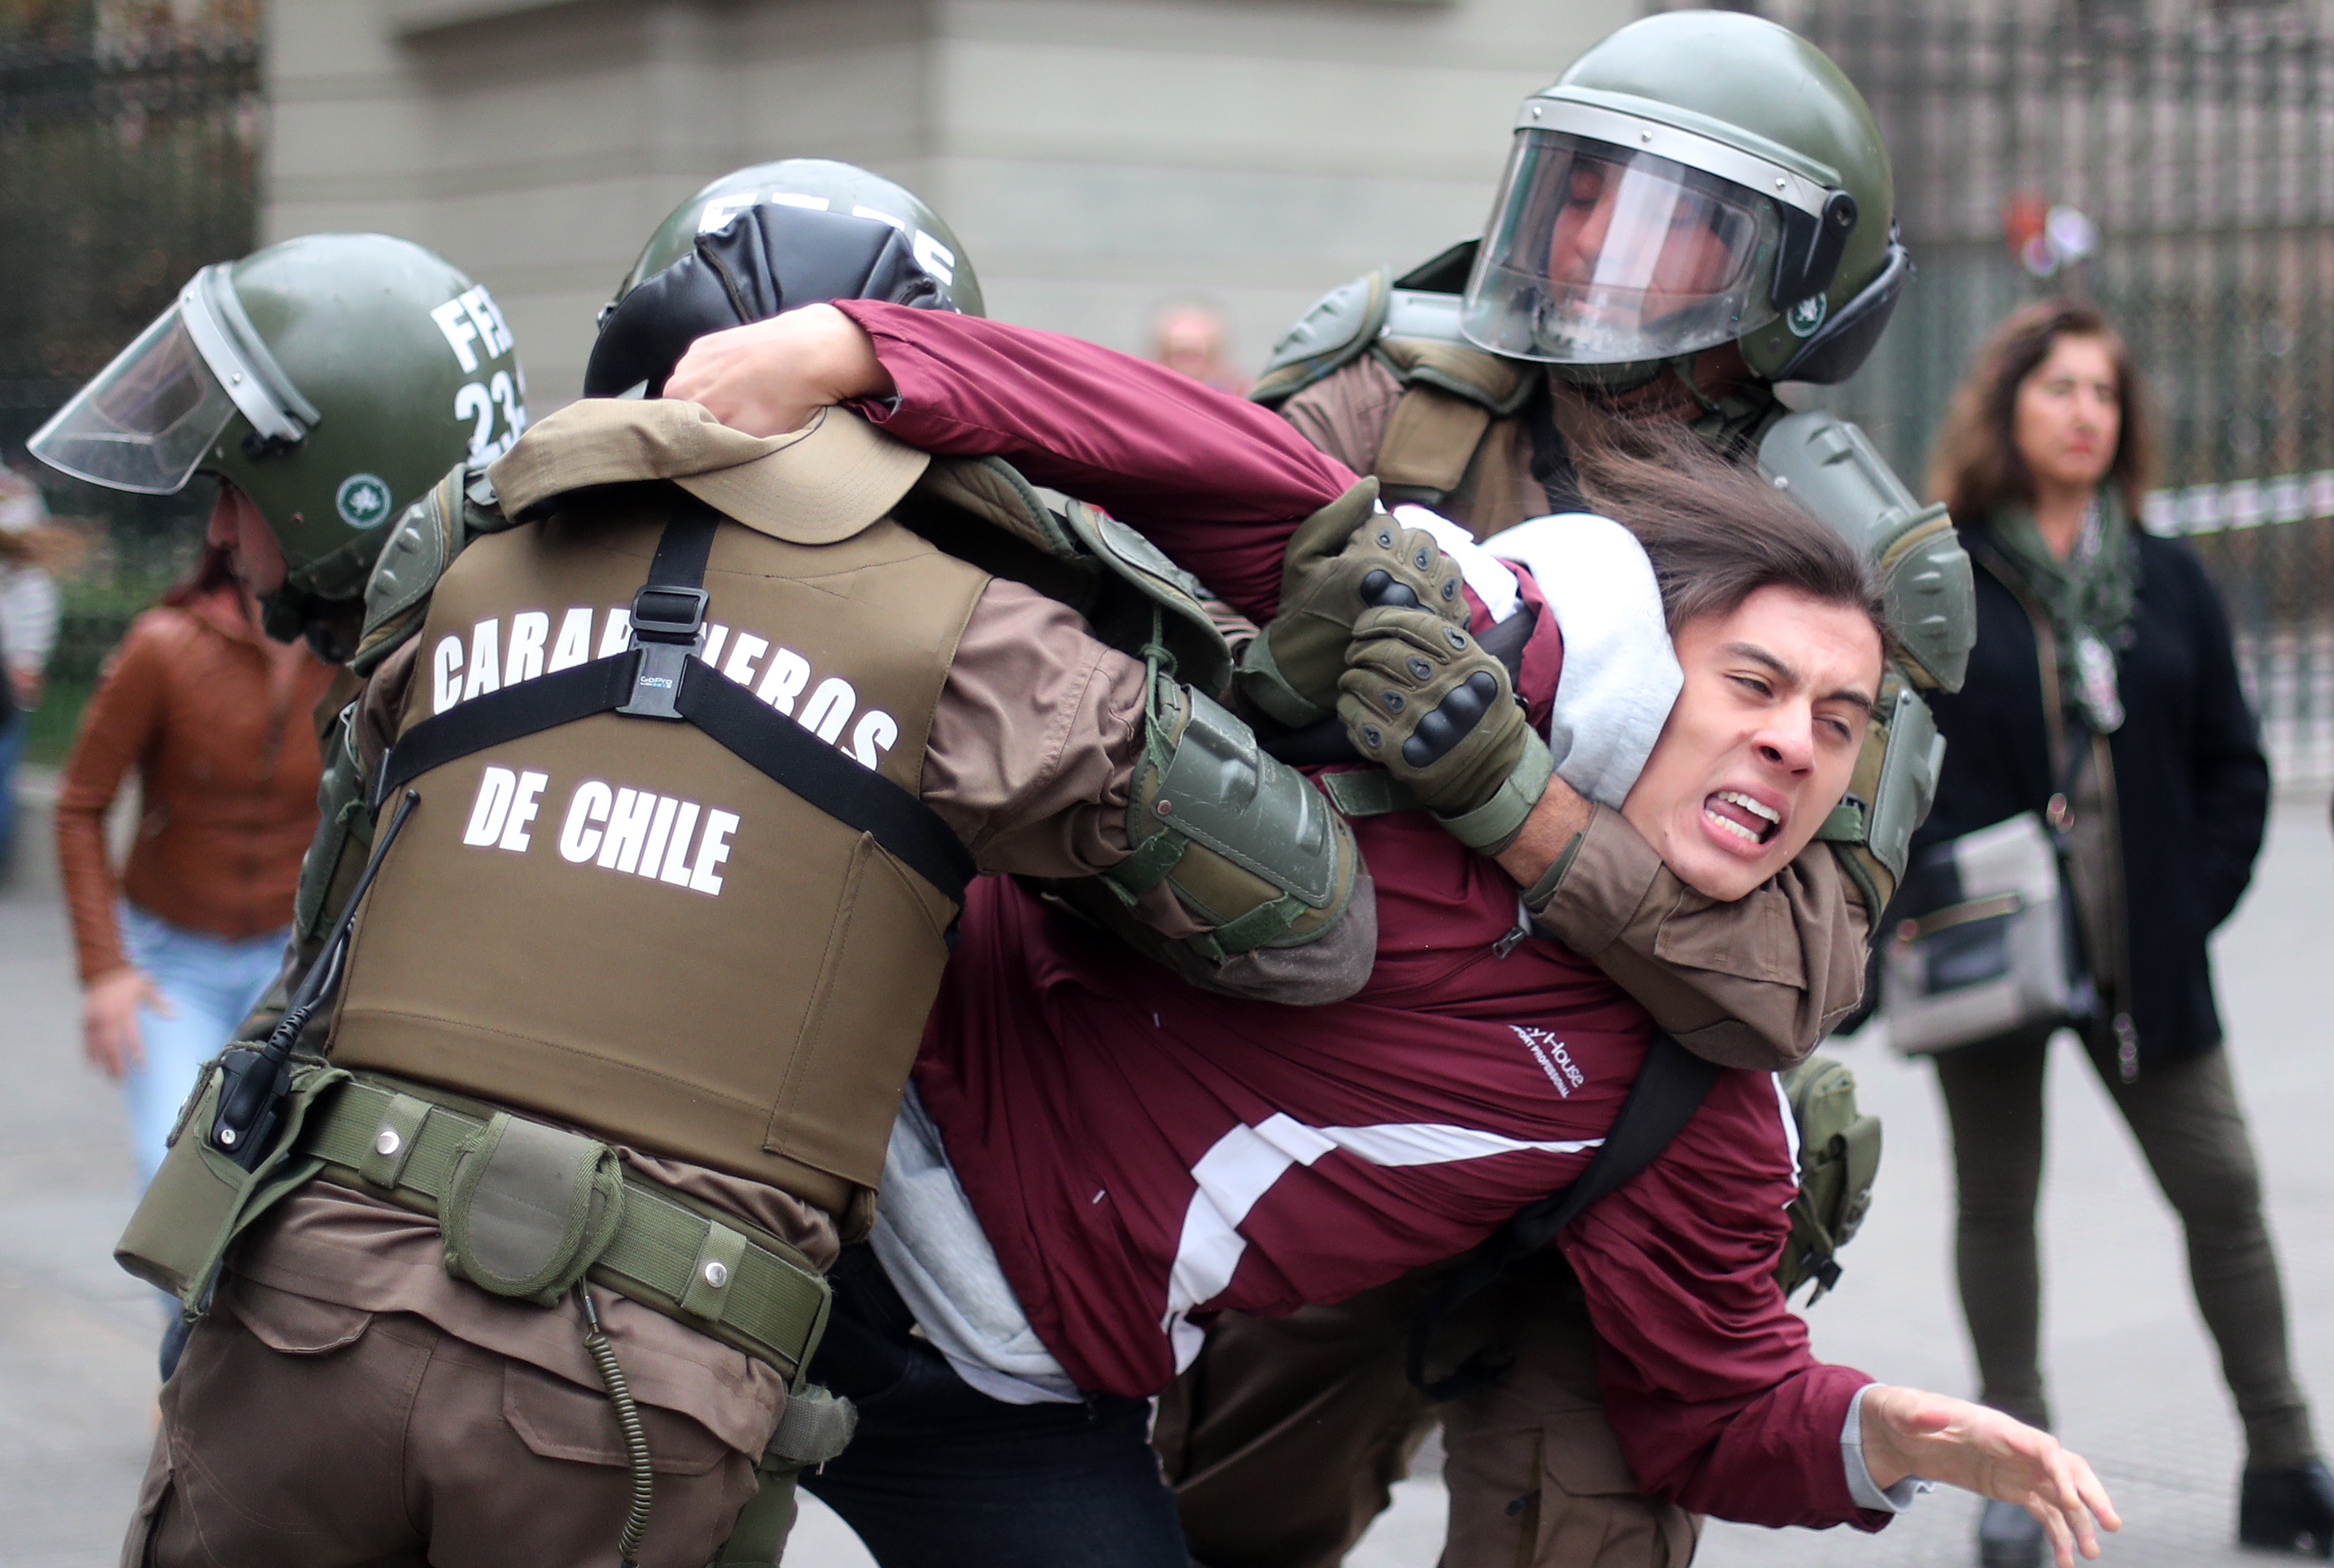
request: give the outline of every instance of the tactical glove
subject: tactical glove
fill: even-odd
[[[1402,784],[1454,836],[1477,851],[1494,855],[1513,841],[1546,787],[1553,767],[1548,751],[1515,698],[1507,670],[1464,630],[1424,608],[1374,608],[1355,620],[1336,707],[1355,748]]]
[[[1441,621],[1464,629],[1469,611],[1461,590],[1461,571],[1425,530],[1404,526],[1385,514],[1374,513],[1375,480],[1365,480],[1298,525],[1286,550],[1278,613],[1242,650],[1238,682],[1253,707],[1291,728],[1302,728],[1326,717],[1335,705],[1355,622],[1365,611],[1378,605],[1423,607]]]

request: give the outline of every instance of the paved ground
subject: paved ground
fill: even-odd
[[[130,1160],[112,1093],[78,1058],[71,965],[41,813],[29,813],[16,876],[0,893],[0,1505],[11,1568],[91,1568],[111,1562],[150,1432],[157,1309],[149,1294],[112,1267],[107,1254],[130,1204]],[[2069,1050],[2054,1069],[2049,1198],[2049,1352],[2067,1437],[2097,1461],[2130,1520],[2107,1561],[2136,1568],[2267,1562],[2230,1551],[2235,1430],[2184,1279],[2175,1225],[2087,1067]],[[2328,1108],[2334,1105],[2334,851],[2322,801],[2281,807],[2255,890],[2216,949],[2241,1083],[2262,1151],[2305,1382],[2324,1398],[2334,1387],[2334,1165],[2326,1160]],[[1846,1048],[1889,1133],[1883,1188],[1839,1293],[1811,1313],[1819,1351],[1886,1378],[1963,1393],[1971,1377],[1949,1287],[1947,1185],[1939,1109],[1926,1073],[1868,1038]],[[1969,1563],[1972,1502],[1940,1493],[1876,1539],[1714,1525],[1697,1561],[1705,1568]],[[1356,1568],[1430,1568],[1440,1543],[1442,1493],[1431,1476],[1412,1482],[1355,1559]],[[858,1568],[869,1560],[837,1523],[813,1505],[787,1560],[798,1568]]]

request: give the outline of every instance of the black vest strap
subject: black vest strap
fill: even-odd
[[[703,576],[719,515],[694,504],[669,524],[635,608],[636,646],[618,654],[484,694],[416,724],[401,736],[384,760],[371,794],[374,807],[413,779],[474,753],[603,713],[618,712],[632,701],[651,639],[673,643],[687,626],[690,642],[670,698],[673,717],[684,719],[789,792],[863,832],[960,906],[978,867],[955,833],[921,799],[870,767],[863,766],[694,655],[697,629],[702,626]]]
[[[636,654],[629,650],[475,697],[416,724],[400,737],[386,755],[373,784],[371,804],[374,809],[415,778],[483,749],[617,708],[631,695]]]
[[[977,868],[960,839],[924,802],[868,766],[861,765],[703,661],[690,659],[678,704],[686,718],[747,764],[832,816],[867,834],[960,905]]]
[[[1693,1117],[1722,1069],[1693,1054],[1668,1034],[1657,1031],[1635,1080],[1598,1150],[1575,1184],[1523,1209],[1462,1259],[1412,1318],[1408,1353],[1409,1380],[1435,1402],[1446,1401],[1494,1381],[1513,1357],[1503,1346],[1478,1348],[1452,1372],[1430,1383],[1425,1362],[1436,1331],[1453,1310],[1494,1283],[1510,1265],[1538,1251],[1596,1201],[1616,1190],[1657,1158]]]

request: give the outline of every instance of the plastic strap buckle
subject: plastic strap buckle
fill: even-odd
[[[709,596],[704,589],[651,582],[635,593],[631,621],[632,649],[637,652],[631,697],[615,710],[621,714],[679,721],[684,717],[676,704],[688,659],[702,649],[705,637],[705,613]]]

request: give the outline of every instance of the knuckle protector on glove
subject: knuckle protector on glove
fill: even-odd
[[[1365,512],[1349,518],[1357,492],[1350,491],[1324,513],[1340,509],[1341,538],[1310,518],[1292,540],[1284,569],[1280,611],[1245,651],[1241,678],[1243,689],[1259,708],[1282,723],[1299,726],[1323,718],[1335,701],[1345,649],[1357,618],[1375,607],[1430,610],[1442,620],[1463,627],[1468,617],[1461,568],[1429,532],[1403,524],[1387,514]]]
[[[1335,925],[1350,898],[1359,862],[1350,827],[1304,774],[1264,753],[1245,723],[1206,697],[1162,678],[1156,683],[1143,755],[1130,791],[1127,829],[1133,854],[1102,876],[1128,902],[1164,881],[1185,908],[1212,927],[1191,944],[1211,962],[1260,947],[1296,947],[1314,939]]]
[[[1506,669],[1462,630],[1422,611],[1390,609],[1369,611],[1356,624],[1338,708],[1356,748],[1402,783],[1453,833],[1472,848],[1495,851],[1512,840],[1547,784],[1552,767],[1546,746],[1534,735],[1513,694]]]

